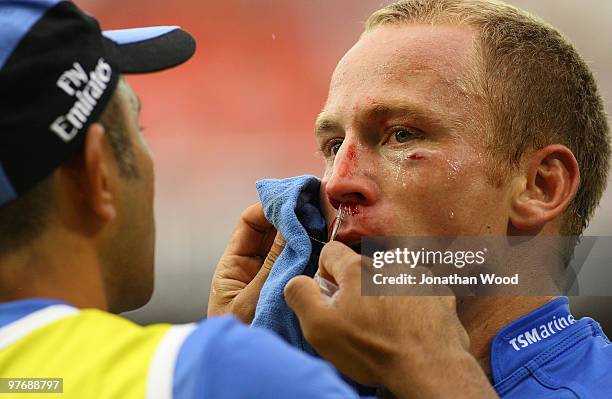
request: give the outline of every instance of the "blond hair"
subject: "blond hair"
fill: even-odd
[[[526,12],[501,2],[482,0],[404,0],[387,6],[373,13],[367,21],[364,34],[382,25],[421,24],[448,24],[467,27],[475,32],[480,44],[477,57],[479,73],[478,95],[482,97],[487,111],[485,145],[498,167],[491,169],[491,179],[499,184],[505,180],[508,164],[516,169],[525,153],[555,143],[566,145],[575,155],[581,172],[581,184],[575,197],[566,211],[561,235],[581,235],[588,224],[606,187],[610,153],[609,129],[603,104],[592,73],[574,48],[555,28]]]

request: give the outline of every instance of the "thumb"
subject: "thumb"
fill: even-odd
[[[262,269],[266,269],[268,274],[272,268],[273,265],[280,254],[283,250],[285,246],[286,242],[284,238],[279,231],[276,235],[274,242],[262,266]]]
[[[304,336],[309,343],[320,350],[326,346],[328,338],[332,335],[329,331],[334,325],[333,320],[337,320],[338,316],[334,317],[334,311],[321,293],[320,288],[317,283],[313,279],[306,276],[298,276],[291,279],[285,288],[285,298],[287,303],[297,316]]]
[[[278,257],[283,250],[285,246],[285,240],[283,236],[278,232],[271,247],[269,252],[260,269],[253,280],[250,284],[255,291],[259,292],[263,286],[272,268]]]
[[[317,283],[311,278],[303,275],[295,277],[289,281],[284,290],[285,298],[288,305],[297,315],[302,325],[307,324],[309,317],[313,315],[317,315],[321,316],[327,307],[328,307]]]

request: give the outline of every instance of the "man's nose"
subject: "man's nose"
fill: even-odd
[[[332,205],[336,208],[342,203],[365,205],[371,205],[376,201],[377,195],[377,187],[372,175],[371,169],[375,167],[369,158],[367,151],[356,143],[345,139],[334,159],[334,163],[331,175],[326,185],[325,190],[328,197]]]

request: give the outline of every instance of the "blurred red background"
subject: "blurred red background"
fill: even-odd
[[[242,209],[257,200],[254,184],[256,180],[269,177],[284,177],[306,173],[319,174],[321,167],[312,135],[314,121],[326,98],[328,81],[336,63],[357,39],[368,15],[383,4],[378,0],[207,1],[195,0],[132,0],[128,1],[76,0],[77,4],[97,17],[104,29],[160,25],[180,25],[195,36],[199,50],[190,62],[169,72],[127,78],[143,101],[142,124],[153,149],[156,162],[158,236],[156,292],[151,303],[141,310],[130,314],[133,319],[145,323],[156,321],[192,321],[204,316],[212,272]],[[612,78],[608,72],[612,66],[612,30],[608,23],[612,16],[612,2],[566,0],[560,1],[517,1],[510,2],[524,7],[547,19],[569,36],[594,69],[604,94],[612,93]],[[609,190],[588,234],[612,236],[612,199]],[[607,297],[596,302],[574,301],[579,312],[593,313],[600,319],[610,316]]]

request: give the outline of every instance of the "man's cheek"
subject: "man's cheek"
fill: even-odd
[[[445,169],[446,165],[441,156],[434,156],[420,152],[414,152],[405,157],[401,162],[395,162],[383,176],[388,181],[388,185],[401,191],[413,192],[416,190],[426,192],[431,189],[435,190],[440,188],[440,182],[445,182],[446,173]]]
[[[327,162],[326,161],[326,165],[324,169],[324,173],[322,178],[322,182],[323,181],[327,182],[332,177],[333,171],[333,163]]]
[[[466,183],[462,166],[458,160],[450,160],[446,157],[437,156],[427,158],[405,165],[399,175],[389,174],[387,184],[389,197],[394,197],[394,205],[405,209],[406,213],[412,213],[412,220],[419,219],[421,223],[441,226],[455,223],[460,211],[457,207],[461,205]]]

